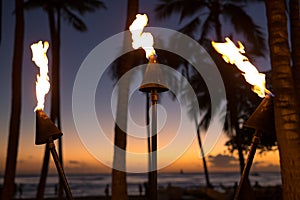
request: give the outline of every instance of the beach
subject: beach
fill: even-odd
[[[193,190],[176,187],[169,187],[171,188],[161,189],[158,192],[158,199],[163,200],[199,200],[197,199],[206,200],[232,200],[234,196],[234,188],[228,188],[228,191],[223,192],[219,192],[211,188],[204,187],[199,189],[193,189]],[[283,199],[282,194],[281,186],[265,186],[267,187],[253,188],[254,194],[256,200],[279,200]],[[103,196],[92,196],[78,197],[74,197],[74,199],[79,200],[110,200],[112,196]],[[129,200],[147,200],[146,196],[142,195],[129,195]],[[52,198],[45,198],[48,200],[53,200],[58,199],[54,197]],[[33,200],[36,198],[27,198],[24,200]],[[17,200],[25,198],[14,198]]]
[[[238,172],[214,172],[209,174],[210,180],[214,187],[213,189],[205,187],[205,179],[203,173],[158,173],[158,179],[159,195],[160,199],[232,199],[236,185],[239,181],[240,176]],[[67,174],[67,177],[74,199],[110,199],[110,197],[106,197],[105,189],[108,185],[108,195],[111,195],[111,174]],[[281,189],[281,178],[279,172],[259,172],[257,173],[251,173],[250,178],[251,184],[258,199],[280,199]],[[22,187],[22,190],[16,190],[16,199],[35,199],[36,191],[39,179],[39,175],[18,175],[16,179],[16,185]],[[147,174],[127,174],[128,194],[131,199],[144,199],[145,189],[143,186],[147,179]],[[46,199],[56,199],[58,180],[57,174],[48,175],[47,183],[44,195]]]

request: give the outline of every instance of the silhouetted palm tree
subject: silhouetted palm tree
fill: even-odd
[[[231,152],[237,150],[240,168],[240,173],[242,174],[245,165],[244,152],[246,152],[252,140],[253,132],[250,131],[249,134],[245,134],[243,128],[243,124],[249,117],[255,109],[260,99],[255,93],[251,91],[251,86],[245,80],[242,74],[236,67],[224,62],[224,61],[220,54],[217,54],[215,50],[211,47],[208,51],[217,65],[223,80],[226,92],[227,106],[227,114],[225,123],[224,130],[230,139],[226,144]],[[241,191],[242,196],[241,199],[254,199],[254,194],[251,188],[250,181],[247,179],[244,184]]]
[[[55,0],[28,0],[25,5],[27,9],[38,8],[43,8],[47,12],[48,16],[50,31],[51,42],[52,48],[52,74],[51,85],[52,89],[51,98],[51,110],[50,117],[53,122],[57,124],[58,127],[61,131],[60,106],[60,72],[59,68],[60,60],[60,36],[61,16],[77,30],[80,31],[86,31],[87,29],[86,25],[78,15],[78,14],[82,15],[89,12],[93,12],[100,8],[106,8],[103,2],[96,0],[89,0],[71,1],[63,0],[59,1]],[[45,185],[48,169],[50,152],[47,144],[46,146],[44,158],[37,196],[37,198],[42,198],[44,194]],[[62,164],[62,138],[59,138],[58,146],[59,150],[59,155],[60,161]],[[59,192],[59,196],[62,196],[62,188],[60,183]]]
[[[247,47],[249,54],[256,55],[262,55],[265,50],[265,46],[263,34],[258,26],[253,22],[251,18],[242,8],[243,5],[248,2],[256,2],[254,1],[239,1],[231,0],[233,1],[207,0],[191,0],[187,1],[181,0],[161,0],[156,9],[158,19],[163,19],[177,13],[179,14],[179,22],[183,27],[178,31],[180,31],[190,36],[196,40],[202,45],[205,39],[223,41],[222,28],[221,19],[228,20],[233,28],[231,33],[237,33],[243,35],[248,44],[252,46]],[[211,32],[214,31],[215,35]]]
[[[190,36],[206,47],[208,51],[212,52],[210,43],[208,40],[214,39],[219,41],[223,41],[222,30],[221,17],[228,20],[233,28],[230,34],[237,33],[243,35],[247,41],[246,46],[249,45],[246,52],[252,55],[262,55],[265,49],[264,37],[258,26],[253,22],[251,18],[242,8],[242,4],[237,4],[239,1],[200,0],[192,0],[188,1],[178,0],[173,1],[171,0],[161,0],[161,3],[156,8],[158,18],[162,19],[177,13],[179,14],[179,23],[183,24],[180,31]],[[231,127],[227,127],[229,131],[231,129],[238,130],[239,126],[239,122],[233,121],[237,118],[231,115],[237,112],[228,112],[231,116],[226,118],[232,120]],[[241,171],[243,170],[244,162],[242,145],[238,144],[238,150],[239,154]],[[229,98],[228,100],[228,106],[229,110],[236,107],[229,105],[235,105],[231,103]],[[227,89],[226,93],[228,98],[233,95],[227,93],[233,90]],[[229,88],[228,84],[233,81],[226,82],[224,79],[225,87]],[[226,76],[219,67],[221,73],[223,78]],[[235,131],[239,139],[240,131]],[[245,3],[254,1],[240,1]],[[240,143],[240,139],[236,141]],[[189,21],[186,23],[183,21]]]
[[[128,104],[129,92],[129,79],[128,82],[123,84],[121,89],[119,88],[118,92],[117,109],[116,116],[115,133],[114,142],[115,146],[114,153],[112,175],[112,200],[127,200],[128,198],[127,188],[126,173],[126,152],[127,136],[126,129]],[[139,6],[139,0],[127,0],[127,15],[125,27],[125,30],[129,30],[129,27],[134,20],[138,12]],[[115,77],[120,77],[129,70],[130,70],[134,61],[134,51],[133,54],[129,54],[118,62],[118,69],[115,69],[117,73]],[[124,45],[126,46],[131,45],[131,41],[124,40]],[[124,127],[118,127],[120,123]],[[124,151],[118,151],[117,148],[119,148]],[[121,170],[124,169],[124,171]]]
[[[235,32],[236,33],[242,35],[246,40],[247,52],[252,55],[262,55],[265,49],[265,45],[263,35],[258,26],[256,26],[249,15],[241,8],[241,4],[237,4],[238,1],[200,0],[192,0],[188,1],[178,0],[173,1],[171,0],[161,0],[161,4],[156,7],[156,10],[160,19],[167,17],[175,13],[179,14],[180,24],[183,24],[180,31],[192,37],[205,47],[210,54],[215,54],[211,46],[210,40],[215,39],[213,40],[223,41],[221,19],[227,19],[231,24],[231,30],[234,30],[230,33],[233,38]],[[234,96],[239,93],[233,92],[232,86],[235,86],[234,79],[225,79],[228,78],[232,78],[234,74],[230,73],[228,77],[228,73],[224,73],[227,69],[222,69],[222,65],[217,64],[225,84],[226,94],[228,102],[228,114],[226,126],[227,133],[233,133],[237,139],[236,142],[239,157],[241,173],[244,168],[244,159],[242,142],[242,138],[239,119],[238,115],[241,110],[237,108],[235,103],[240,101]],[[250,192],[250,185],[248,180],[246,189]],[[189,21],[186,24],[185,21]]]
[[[278,143],[280,159],[282,186],[284,199],[300,199],[300,178],[299,174],[300,164],[299,154],[300,150],[300,129],[299,106],[295,92],[295,88],[290,61],[291,59],[287,26],[287,22],[285,6],[285,1],[276,1],[266,0],[266,7],[268,23],[269,42],[272,71],[272,80],[273,92],[275,93],[274,104],[276,134]]]
[[[16,167],[18,151],[20,128],[21,106],[22,70],[23,53],[24,35],[24,17],[23,0],[15,0],[15,17],[16,15],[15,25],[14,48],[12,66],[12,93],[11,112],[9,130],[8,146],[7,151],[6,163],[2,193],[2,199],[13,199],[15,189],[15,181]]]
[[[207,187],[212,187],[212,184],[210,183],[208,170],[207,167],[206,160],[203,148],[201,137],[201,129],[207,130],[208,127],[211,119],[211,110],[209,93],[204,81],[201,76],[200,76],[196,73],[190,75],[188,68],[182,72],[185,76],[193,88],[194,91],[196,95],[197,99],[198,102],[191,102],[191,98],[189,94],[189,90],[188,90],[184,88],[182,93],[185,97],[188,108],[188,113],[191,119],[194,120],[200,152],[202,158],[205,177]],[[201,113],[196,113],[196,111],[195,106],[199,107],[199,111],[203,112],[205,114],[201,115]]]
[[[241,73],[236,67],[226,63],[223,61],[220,55],[214,55],[213,59],[216,63],[219,69],[223,79],[225,85],[226,95],[228,103],[227,102],[228,109],[227,118],[224,129],[231,140],[227,143],[232,151],[237,150],[238,154],[240,169],[241,174],[245,165],[244,153],[251,141],[251,136],[247,137],[243,132],[243,127],[242,125],[248,118],[254,110],[258,103],[260,99],[256,94],[252,92],[250,84],[247,83]]]
[[[297,0],[289,0],[289,11],[290,23],[291,41],[291,45],[292,67],[292,71],[295,84],[298,101],[300,100],[300,48],[299,50],[300,42],[300,25],[299,6],[299,1]]]

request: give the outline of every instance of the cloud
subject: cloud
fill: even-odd
[[[215,156],[209,156],[209,162],[210,162],[212,167],[219,168],[234,168],[238,166],[238,159],[232,156],[228,155],[225,155],[219,154]]]
[[[263,161],[258,161],[260,162],[254,162],[252,166],[252,170],[255,171],[269,171],[274,172],[272,171],[279,172],[280,170],[280,166],[278,163],[277,165],[275,164],[267,163]]]
[[[71,160],[70,159],[69,164],[75,165],[79,165],[81,163],[79,161],[75,160]]]

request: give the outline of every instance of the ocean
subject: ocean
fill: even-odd
[[[105,195],[105,188],[108,183],[110,192],[111,180],[111,174],[67,174],[67,179],[71,189],[72,196],[77,197]],[[171,184],[171,185],[185,188],[198,188],[205,185],[205,177],[203,173],[158,173],[158,187],[164,188]],[[16,177],[16,183],[18,186],[22,185],[22,191],[21,198],[32,198],[36,196],[36,191],[39,180],[39,175],[20,175]],[[216,189],[222,191],[222,186],[233,186],[236,182],[238,183],[241,175],[237,172],[218,173],[214,172],[209,174],[210,181]],[[262,186],[270,186],[281,185],[281,177],[280,172],[259,172],[250,174],[250,179],[252,186],[256,181]],[[128,190],[128,195],[139,195],[139,186],[141,183],[144,192],[143,184],[147,181],[147,174],[127,174]],[[58,182],[58,176],[56,175],[48,175],[45,193],[45,197],[55,197],[56,190]],[[0,177],[0,183],[3,184],[3,177]],[[19,197],[19,191],[17,191],[16,196]]]

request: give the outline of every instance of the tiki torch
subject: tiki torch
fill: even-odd
[[[222,43],[212,42],[212,46],[215,48],[218,53],[222,54],[223,59],[228,63],[235,64],[238,69],[243,72],[246,81],[254,87],[251,89],[261,97],[264,98],[253,114],[250,117],[247,121],[244,126],[252,128],[256,130],[254,135],[252,141],[247,159],[240,181],[236,194],[234,199],[241,199],[242,190],[248,180],[250,169],[253,161],[257,146],[260,141],[261,134],[275,133],[274,118],[273,103],[273,99],[274,95],[270,91],[266,89],[265,74],[259,73],[257,69],[249,60],[244,54],[245,52],[244,47],[241,42],[238,42],[239,47],[236,46],[229,38],[225,38],[226,42]]]
[[[156,63],[156,55],[155,57],[154,55],[150,57],[149,62],[146,68],[144,75],[143,81],[139,89],[139,90],[143,92],[150,93],[150,98],[152,109],[152,114],[151,112],[152,117],[151,126],[151,137],[150,141],[151,145],[151,155],[150,174],[150,178],[151,182],[149,183],[150,189],[149,187],[150,190],[148,194],[150,195],[150,199],[157,199],[157,103],[159,95],[159,93],[163,92],[168,91],[168,89],[165,85],[161,83],[161,69],[160,69],[158,64],[154,64]]]
[[[48,73],[48,59],[46,53],[49,47],[49,43],[40,41],[40,42],[31,45],[32,55],[33,53],[32,59],[39,68],[41,72],[37,75],[36,88],[37,105],[35,109],[36,115],[36,134],[35,143],[36,145],[47,144],[49,147],[59,175],[66,193],[67,199],[72,199],[72,195],[66,177],[55,148],[54,140],[60,138],[63,134],[55,125],[46,114],[43,110],[44,109],[45,95],[49,92],[50,88]]]
[[[149,177],[150,175],[149,183],[149,187],[148,198],[152,200],[158,199],[157,188],[157,104],[159,93],[167,91],[169,89],[165,86],[160,67],[157,63],[157,57],[155,51],[153,47],[153,36],[148,32],[143,32],[144,27],[148,24],[148,18],[146,14],[142,15],[138,14],[133,22],[129,28],[132,34],[132,45],[134,49],[140,48],[140,47],[144,49],[146,53],[146,56],[149,61],[145,71],[142,83],[139,90],[146,93],[150,93],[150,97],[152,108],[151,135],[150,139],[151,147],[151,155],[150,168]]]
[[[239,185],[236,192],[234,200],[235,199],[236,200],[240,199],[240,196],[244,187],[244,185],[248,179],[250,170],[256,151],[257,147],[260,142],[260,137],[261,139],[262,134],[267,137],[271,134],[275,133],[274,115],[273,102],[273,97],[275,96],[270,95],[266,95],[265,97],[259,105],[254,112],[249,118],[244,125],[245,127],[254,128],[255,130],[254,136],[253,136],[248,155],[242,174]]]

